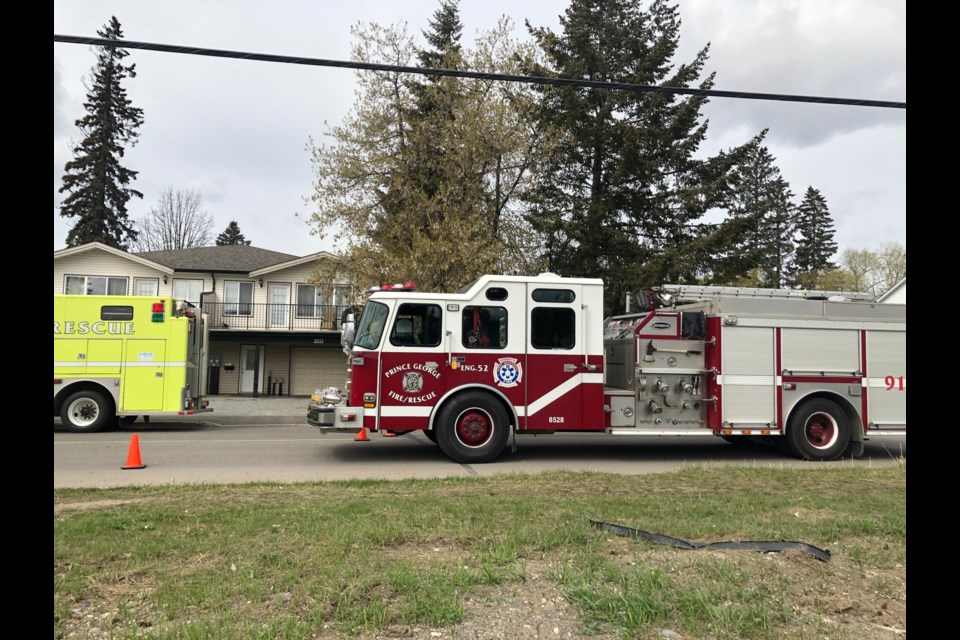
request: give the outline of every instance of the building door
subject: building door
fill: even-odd
[[[290,284],[270,284],[268,292],[269,307],[268,308],[268,328],[287,328],[289,306],[290,298]]]
[[[254,389],[254,373],[256,365],[257,345],[241,345],[240,393],[253,393]],[[264,376],[265,347],[260,344],[259,352],[258,390],[263,391],[266,383]]]

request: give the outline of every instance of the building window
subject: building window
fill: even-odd
[[[176,278],[173,282],[173,297],[179,300],[185,300],[195,305],[200,304],[200,297],[203,287],[203,279],[190,279]]]
[[[156,297],[158,294],[158,279],[152,278],[134,278],[134,295],[139,296],[147,296]]]
[[[128,277],[88,276],[67,275],[64,290],[65,294],[80,295],[127,295]]]
[[[226,281],[224,284],[224,314],[234,316],[249,316],[252,314],[253,282]]]
[[[321,288],[313,285],[303,284],[297,284],[297,317],[304,318],[313,318],[322,317],[322,310],[325,300]]]

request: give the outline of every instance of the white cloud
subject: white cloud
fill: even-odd
[[[125,84],[132,102],[145,110],[140,140],[124,157],[128,167],[141,173],[135,185],[145,196],[128,204],[131,217],[141,218],[155,203],[163,187],[199,188],[218,233],[233,219],[255,246],[300,255],[333,248],[328,240],[320,241],[295,214],[306,213],[302,198],[310,195],[313,180],[306,140],[322,141],[325,125],[340,123],[354,102],[355,72],[345,69],[270,63],[130,50],[139,75]],[[699,47],[712,43],[707,69],[717,71],[716,89],[881,100],[905,100],[905,0],[684,0],[679,4],[682,23],[678,63],[688,61]],[[885,241],[905,242],[905,110],[768,102],[714,98],[705,112],[711,123],[708,146],[717,148],[739,144],[768,126],[768,145],[797,194],[812,184],[826,196],[843,246],[874,247]],[[127,40],[338,60],[350,59],[350,26],[362,20],[390,24],[406,20],[412,33],[420,35],[440,0],[356,0],[350,3],[302,2],[265,3],[240,0],[168,0],[162,3],[133,3],[122,0],[54,0],[54,34],[92,36],[115,14]],[[68,226],[56,213],[62,166],[70,157],[69,140],[80,136],[72,122],[82,116],[83,79],[96,61],[90,46],[54,43],[54,249],[63,248]],[[460,0],[465,40],[494,25],[500,15],[509,15],[517,26],[517,37],[525,37],[524,20],[556,30],[567,1]]]

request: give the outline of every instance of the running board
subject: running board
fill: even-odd
[[[658,430],[639,430],[635,428],[612,428],[605,431],[609,434],[614,435],[643,436],[666,436],[689,437],[697,436],[701,437],[706,436],[714,436],[718,434],[709,429],[683,430],[672,429]]]

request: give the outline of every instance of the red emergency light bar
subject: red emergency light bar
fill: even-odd
[[[411,281],[404,284],[399,283],[393,284],[388,284],[370,287],[367,291],[367,293],[373,293],[379,291],[416,291],[416,286],[414,282]]]

